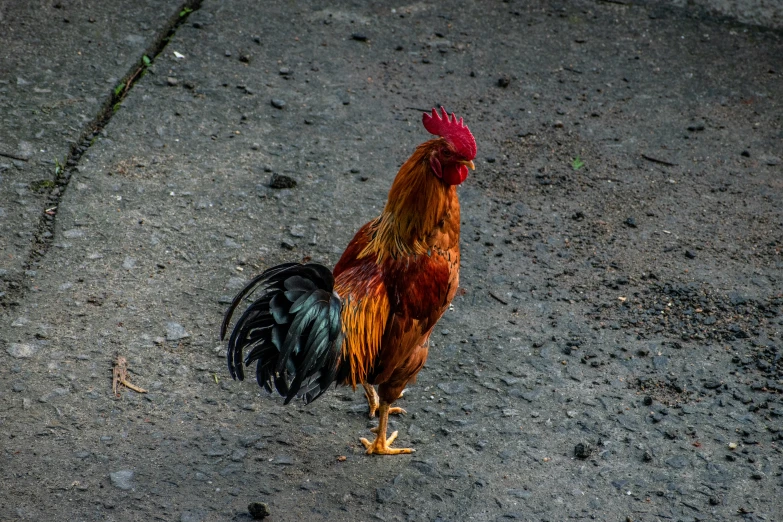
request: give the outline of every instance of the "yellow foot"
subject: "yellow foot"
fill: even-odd
[[[376,438],[372,443],[368,440],[362,437],[360,440],[367,449],[366,454],[390,455],[401,454],[409,454],[415,452],[415,450],[410,448],[393,448],[389,447],[396,438],[399,432],[394,431],[388,439],[385,438],[385,434],[376,436]]]

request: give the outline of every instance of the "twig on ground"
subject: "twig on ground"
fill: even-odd
[[[119,397],[118,389],[120,385],[139,393],[147,393],[146,390],[129,382],[127,360],[121,356],[117,356],[114,363],[113,372],[113,391],[115,396]]]

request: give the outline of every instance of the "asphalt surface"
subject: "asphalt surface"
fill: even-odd
[[[659,2],[454,2],[389,5],[374,3],[134,2],[128,5],[60,0],[46,3],[0,2],[0,396],[0,520],[249,520],[248,503],[266,503],[272,520],[782,520],[783,468],[783,36],[772,17],[767,27],[746,25],[702,7],[682,8]],[[459,190],[463,209],[461,291],[435,331],[429,361],[399,404],[409,412],[390,421],[413,456],[367,457],[359,440],[371,427],[362,393],[338,388],[306,407],[266,396],[253,382],[231,382],[217,335],[225,305],[246,280],[272,264],[309,259],[332,266],[357,228],[379,213],[397,168],[427,135],[419,112],[441,104],[465,118],[478,143],[477,169]],[[145,391],[111,390],[116,357],[125,357],[130,382]],[[270,188],[274,175],[294,178],[295,187]],[[765,23],[754,9],[744,18]]]

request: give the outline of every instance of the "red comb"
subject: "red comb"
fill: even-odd
[[[451,144],[457,152],[468,160],[474,159],[477,151],[475,139],[469,129],[463,122],[462,118],[457,119],[453,112],[450,116],[442,106],[441,108],[442,118],[435,108],[432,109],[432,114],[423,113],[423,124],[426,130],[432,134],[442,137],[451,143]]]

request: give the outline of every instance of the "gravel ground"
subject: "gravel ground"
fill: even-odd
[[[783,270],[783,40],[780,32],[657,2],[452,2],[411,4],[205,1],[184,7],[147,2],[116,20],[86,1],[49,4],[28,16],[76,30],[41,30],[41,44],[21,38],[18,63],[3,50],[11,75],[2,78],[0,150],[21,158],[0,157],[0,253],[0,520],[250,520],[249,503],[265,503],[271,520],[608,520],[613,521],[780,520],[783,509]],[[253,382],[231,382],[216,332],[232,295],[254,274],[276,263],[309,259],[333,265],[357,228],[380,212],[395,171],[426,135],[419,112],[441,104],[465,118],[478,142],[477,168],[462,187],[462,290],[436,329],[429,361],[399,404],[409,412],[390,421],[413,456],[367,457],[359,440],[371,426],[363,393],[340,387],[307,407],[267,397]],[[46,48],[76,60],[91,29],[111,41],[83,71],[64,58],[46,65],[30,53]],[[118,355],[127,359],[130,381],[148,392],[112,391],[112,365]],[[56,113],[21,121],[28,107],[91,96]],[[0,6],[1,20],[22,34],[27,20],[10,6]],[[112,47],[136,31],[144,36],[122,52]],[[67,154],[60,172],[44,160]]]

